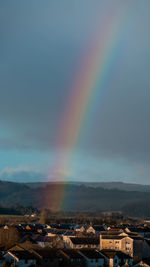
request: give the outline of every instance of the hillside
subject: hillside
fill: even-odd
[[[104,211],[123,211],[131,215],[133,210],[135,215],[142,216],[146,216],[150,217],[150,211],[148,208],[150,205],[150,194],[147,192],[130,191],[126,191],[115,189],[106,189],[99,187],[89,187],[82,185],[66,184],[64,190],[65,188],[64,201],[65,205],[64,205],[63,209],[69,211],[93,211],[97,210]],[[19,204],[23,206],[31,206],[39,208],[45,208],[54,209],[53,191],[56,192],[55,196],[59,195],[62,191],[62,184],[58,184],[54,183],[49,184],[44,187],[32,188],[25,184],[18,183],[4,182],[0,181],[0,203],[5,206],[9,207],[13,205]]]
[[[106,189],[117,189],[125,191],[133,191],[146,192],[150,192],[150,185],[145,185],[129,183],[119,182],[73,182],[71,181],[67,183],[73,185],[84,185],[88,187],[93,187],[95,188],[100,187]],[[45,187],[46,185],[55,184],[57,184],[54,182],[37,182],[33,183],[29,183],[25,184],[27,185],[31,188]],[[57,185],[59,183],[58,181]]]

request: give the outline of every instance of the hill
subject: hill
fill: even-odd
[[[64,204],[63,210],[70,211],[93,211],[97,210],[102,211],[123,211],[127,214],[132,214],[133,210],[135,216],[143,216],[150,217],[150,210],[146,207],[150,207],[150,196],[149,192],[128,191],[116,189],[105,189],[101,187],[92,187],[83,185],[69,184],[62,186],[62,183],[50,183],[47,185],[41,187],[31,188],[29,185],[20,183],[4,182],[0,181],[0,203],[8,207],[18,204],[26,207],[31,206],[42,209],[43,208],[55,209],[54,205],[53,192],[56,192],[55,197],[62,192],[62,188],[65,190],[64,199],[65,206]]]
[[[73,182],[71,181],[67,183],[73,185],[84,185],[88,187],[93,187],[95,188],[100,187],[106,189],[117,189],[125,191],[133,191],[146,192],[150,192],[150,185],[145,185],[129,183],[119,182]],[[27,185],[31,188],[45,187],[46,185],[55,184],[59,184],[60,182],[57,183],[53,182],[37,182],[33,183],[29,183],[25,184]]]

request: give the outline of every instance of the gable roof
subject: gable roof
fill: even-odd
[[[120,259],[132,259],[132,257],[127,254],[123,253],[124,252],[108,249],[105,249],[101,250],[101,253],[107,257],[108,258],[114,258],[116,256]]]
[[[105,231],[105,227],[100,225],[94,225],[93,227],[95,231]]]
[[[16,257],[18,260],[25,259],[36,259],[37,257],[32,253],[26,250],[17,250],[19,251],[16,250],[14,251],[8,251],[8,254],[12,256],[12,257]]]
[[[63,250],[59,251],[63,253],[64,256],[64,254],[68,257],[72,259],[79,259],[83,258],[79,253],[77,250],[71,249],[61,249]]]
[[[104,235],[100,237],[102,238],[100,239],[111,239],[120,240],[126,237],[126,236],[112,235],[105,235],[107,236]]]
[[[104,256],[96,250],[94,249],[82,249],[78,251],[80,252],[86,257],[92,259],[101,259],[99,258],[104,259]]]
[[[60,254],[58,249],[50,248],[46,248],[42,249],[36,249],[32,250],[34,254],[35,252],[36,254],[37,255],[41,258],[47,259],[49,258],[54,259],[60,257]]]
[[[146,259],[142,259],[142,262],[150,266],[150,258],[144,258]]]

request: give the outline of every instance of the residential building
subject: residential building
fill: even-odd
[[[102,231],[104,231],[108,228],[107,227],[102,225],[103,226],[99,225],[92,225],[94,226],[89,226],[86,230],[86,232],[90,234],[91,233],[95,235],[100,235],[101,230]]]
[[[126,264],[128,266],[132,266],[133,262],[133,261],[132,257],[127,254],[124,253],[120,251],[111,250],[107,249],[109,250],[102,250],[101,253],[104,257],[105,266],[109,267],[113,267],[124,266]]]
[[[63,259],[61,254],[60,254],[59,250],[55,249],[49,249],[43,248],[45,249],[39,249],[33,250],[33,253],[38,257],[38,261],[37,262],[36,267],[59,267],[63,265],[61,264]]]
[[[67,242],[69,243],[67,243],[70,248],[75,249],[90,248],[99,249],[99,237],[81,237],[83,238],[79,237],[68,237]]]
[[[134,261],[137,261],[142,259],[143,243],[143,239],[141,236],[134,234],[130,233],[126,233],[122,231],[114,232],[108,231],[104,231],[106,232],[101,232],[100,237],[100,250],[107,249],[118,251],[121,251],[133,257]]]
[[[89,267],[103,267],[104,265],[104,257],[99,251],[92,249],[81,249],[83,250],[79,250],[79,253],[83,256],[84,266]]]
[[[63,260],[61,264],[61,267],[84,267],[83,262],[83,258],[77,250],[71,249],[62,249],[64,250],[60,250],[60,252],[63,258]]]
[[[37,256],[34,254],[26,250],[27,251],[23,250],[25,251],[21,250],[17,250],[19,251],[9,251],[4,255],[5,261],[9,263],[13,263],[15,265],[13,266],[22,267],[28,267],[32,265],[35,265],[37,262]]]

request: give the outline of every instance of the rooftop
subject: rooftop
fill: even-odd
[[[120,251],[113,250],[107,249],[103,249],[105,250],[101,250],[101,253],[107,257],[110,258],[115,258],[113,257],[117,255],[119,257],[117,258],[124,259],[130,259],[132,258],[128,255]]]
[[[90,238],[84,237],[86,238],[74,237],[70,237],[70,241],[71,240],[73,244],[85,244],[92,245],[90,244],[96,245],[94,244],[98,245],[100,241],[99,242],[99,238]]]
[[[97,251],[93,249],[83,249],[79,251],[88,258],[93,259],[105,258],[102,256],[104,255],[100,255],[102,254]]]

